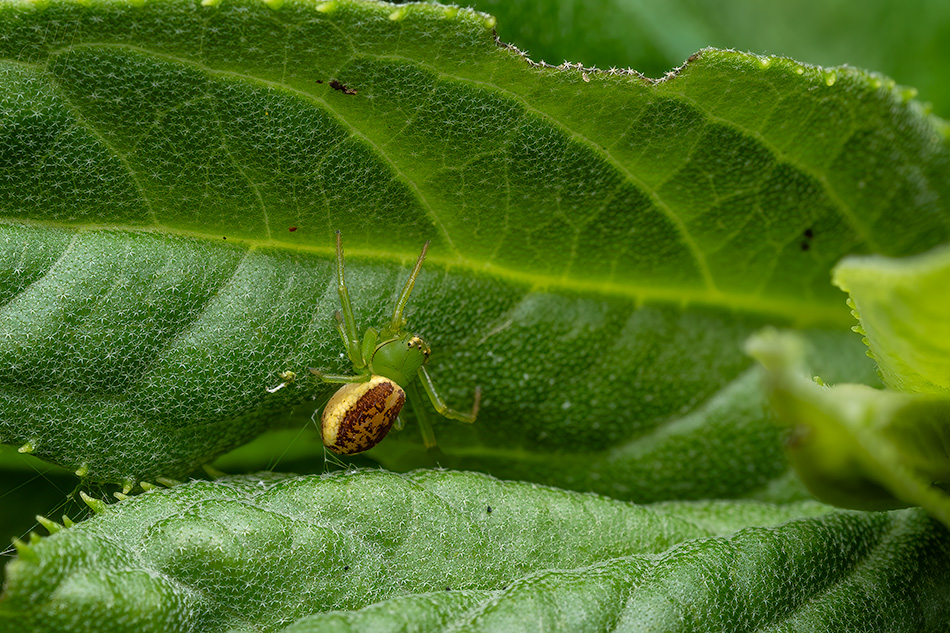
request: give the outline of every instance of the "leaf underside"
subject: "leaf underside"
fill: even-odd
[[[129,481],[184,473],[266,430],[306,419],[330,390],[311,377],[308,367],[347,372],[331,315],[337,307],[331,237],[338,228],[344,234],[348,280],[360,327],[383,322],[423,240],[433,245],[409,306],[409,324],[434,347],[430,371],[451,406],[466,410],[478,385],[485,397],[475,425],[437,425],[443,463],[642,500],[758,495],[786,473],[779,428],[772,426],[739,343],[765,323],[806,327],[831,358],[857,356],[843,299],[827,282],[830,265],[849,252],[911,253],[947,240],[947,144],[937,125],[888,80],[851,69],[820,69],[781,59],[705,50],[668,81],[650,82],[634,75],[535,66],[494,40],[487,16],[448,7],[350,2],[262,4],[243,0],[210,6],[180,0],[137,6],[113,1],[0,7],[0,171],[0,297],[0,440],[103,481]],[[430,464],[411,423],[401,437],[385,443],[369,456],[394,469]],[[841,379],[861,380],[870,366],[858,360],[840,363]],[[305,378],[275,394],[266,393],[287,369]],[[687,459],[710,444],[724,447],[710,460]]]

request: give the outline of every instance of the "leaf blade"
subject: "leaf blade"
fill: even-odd
[[[0,616],[44,628],[56,621],[58,599],[70,603],[69,613],[95,614],[98,622],[153,622],[183,631],[255,626],[264,630],[320,631],[325,624],[360,627],[372,622],[391,627],[418,617],[465,630],[498,630],[566,617],[577,627],[652,622],[662,631],[679,621],[698,631],[873,620],[877,630],[938,630],[945,620],[947,531],[917,510],[888,513],[835,512],[812,502],[789,507],[730,502],[645,507],[460,472],[422,471],[407,475],[365,471],[326,477],[239,479],[192,483],[123,500],[91,520],[61,531],[32,546],[33,559],[13,562]],[[149,579],[154,587],[134,602],[109,597],[131,578]],[[92,579],[98,589],[81,595],[61,590]],[[50,613],[31,610],[55,594]],[[158,600],[144,612],[142,600]],[[811,516],[787,523],[789,516]],[[111,599],[109,610],[97,605]]]
[[[11,127],[3,145],[25,170],[6,192],[12,243],[37,226],[80,241],[100,242],[110,229],[136,243],[141,232],[166,241],[145,268],[158,271],[162,261],[191,261],[179,274],[219,280],[198,285],[190,324],[184,310],[147,345],[96,346],[69,357],[75,333],[64,308],[48,323],[53,341],[39,367],[27,351],[11,353],[9,390],[39,379],[45,393],[6,395],[4,442],[36,445],[36,454],[109,481],[178,475],[287,418],[278,412],[326,395],[321,385],[306,382],[267,399],[264,392],[288,368],[302,377],[312,365],[342,371],[329,315],[337,306],[326,285],[333,230],[344,227],[360,325],[374,323],[422,240],[435,238],[409,321],[437,346],[432,372],[453,403],[468,403],[479,383],[486,394],[480,428],[438,430],[446,449],[478,445],[502,462],[510,450],[537,458],[574,451],[604,458],[605,447],[637,439],[709,402],[749,367],[737,343],[766,322],[833,328],[849,320],[832,289],[815,283],[842,254],[855,251],[909,252],[946,239],[946,141],[938,124],[881,79],[851,69],[818,69],[779,59],[705,50],[675,78],[652,85],[626,75],[535,67],[494,42],[484,15],[432,6],[406,5],[394,18],[390,5],[338,2],[319,11],[289,1],[278,10],[254,3],[206,7],[183,1],[143,7],[62,2],[43,9],[3,8],[8,95],[28,95],[15,111],[22,122],[38,107],[49,125]],[[96,288],[77,254],[60,245],[28,272],[35,281],[50,273],[52,257],[75,270],[75,305],[95,304],[97,289],[137,272],[115,259]],[[83,402],[81,393],[55,391],[58,377],[82,390],[88,370],[101,383],[120,377],[133,383],[115,402]],[[140,279],[130,317],[172,300],[169,290]],[[41,282],[25,287],[13,268],[4,291],[9,297],[42,290]],[[752,455],[757,471],[777,476],[785,463]],[[58,153],[74,158],[33,172],[34,160]],[[616,377],[634,377],[632,391],[617,390]],[[357,91],[354,96],[329,87],[331,77]],[[718,493],[744,495],[750,488],[729,484]],[[122,320],[119,337],[132,337],[136,324]],[[42,302],[52,310],[59,300],[51,289]],[[11,316],[10,340],[18,333],[20,313]],[[260,46],[235,45],[254,33]],[[906,222],[908,198],[914,200],[913,222]],[[821,135],[810,131],[814,121],[826,121]],[[415,456],[403,468],[430,462]],[[753,421],[760,437],[768,420]],[[568,486],[571,476],[546,480]]]

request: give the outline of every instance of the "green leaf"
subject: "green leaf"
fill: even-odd
[[[76,511],[78,507],[64,497],[77,485],[73,474],[20,453],[9,447],[0,447],[0,520],[0,542],[7,544],[16,538],[23,539],[37,526],[36,515],[48,515],[58,519],[65,514],[74,517],[82,515]],[[0,566],[0,585],[5,577],[4,566]],[[9,547],[4,554],[11,554]]]
[[[850,294],[850,303],[860,323],[859,331],[866,336],[865,340],[877,365],[884,383],[890,388],[905,392],[950,394],[950,373],[947,368],[950,357],[950,266],[950,249],[944,247],[913,258],[895,259],[880,257],[848,257],[834,268],[834,283]]]
[[[806,378],[801,370],[801,339],[792,334],[769,331],[756,335],[749,342],[746,349],[768,369],[771,401],[779,417],[795,429],[788,444],[792,463],[811,492],[822,501],[844,507],[873,510],[919,505],[950,527],[950,496],[937,484],[950,482],[950,461],[947,456],[950,445],[950,397],[946,394],[915,394],[875,389],[865,385],[847,384],[826,387]]]
[[[464,473],[421,471],[406,475],[365,471],[324,477],[250,478],[191,483],[134,497],[107,507],[99,516],[25,547],[9,569],[9,579],[0,609],[0,630],[85,630],[93,618],[99,631],[288,631],[396,629],[516,630],[543,622],[564,630],[622,629],[651,623],[655,630],[820,629],[824,630],[939,631],[946,625],[950,538],[946,530],[917,510],[886,514],[834,512],[812,501],[788,507],[743,502],[685,503],[646,507]],[[894,601],[895,591],[908,599]]]
[[[93,478],[112,481],[180,475],[265,431],[307,417],[329,390],[310,376],[308,366],[346,372],[331,313],[338,307],[331,262],[333,230],[342,229],[358,323],[381,323],[424,239],[434,243],[410,305],[409,322],[434,348],[430,371],[452,407],[465,408],[481,385],[483,412],[474,426],[442,424],[436,430],[447,464],[642,500],[768,495],[786,476],[779,429],[771,424],[739,343],[765,323],[807,327],[832,355],[848,356],[847,310],[825,279],[833,263],[853,252],[915,253],[948,239],[948,150],[943,126],[884,78],[851,69],[824,69],[726,51],[705,51],[669,81],[650,83],[635,75],[537,67],[493,40],[490,17],[451,7],[358,2],[210,3],[178,0],[139,6],[101,1],[0,7],[0,87],[3,238],[0,242],[0,439]],[[412,423],[399,440],[386,441],[371,458],[404,470],[435,460],[419,450]],[[286,369],[307,377],[273,395],[266,392]],[[859,362],[846,362],[842,379],[856,380],[867,371]]]
[[[746,348],[768,369],[771,400],[781,418],[796,428],[790,445],[793,464],[811,491],[823,501],[846,507],[876,509],[918,504],[950,526],[950,497],[944,490],[950,479],[950,380],[945,369],[950,352],[950,303],[945,290],[950,286],[950,250],[944,247],[925,254],[899,260],[874,256],[845,258],[834,270],[834,283],[850,294],[849,302],[861,324],[853,329],[862,333],[885,384],[895,391],[874,389],[864,385],[842,384],[828,389],[802,377],[801,340],[792,334],[762,333],[751,339]]]
[[[900,4],[884,0],[868,0],[859,4],[842,0],[800,0],[793,3],[759,2],[755,0],[668,0],[662,3],[639,0],[527,0],[475,0],[469,5],[497,16],[499,37],[527,52],[534,59],[558,64],[565,60],[604,68],[629,66],[649,77],[659,77],[679,66],[696,51],[708,46],[785,56],[813,64],[832,65],[846,62],[857,67],[874,69],[919,89],[922,100],[933,103],[937,114],[950,115],[950,76],[944,60],[950,55],[950,38],[946,37],[950,18],[950,5],[929,0],[909,0]]]

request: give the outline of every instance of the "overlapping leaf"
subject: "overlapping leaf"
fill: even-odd
[[[438,426],[446,463],[644,500],[756,494],[768,489],[785,471],[778,438],[755,391],[739,342],[765,322],[814,326],[830,356],[846,355],[852,341],[820,332],[848,324],[847,310],[826,280],[832,262],[850,252],[916,253],[947,238],[947,144],[938,126],[886,80],[851,69],[826,70],[772,58],[706,50],[669,81],[651,85],[637,76],[536,67],[494,41],[489,17],[448,7],[337,1],[313,4],[177,1],[139,5],[111,2],[5,5],[0,12],[4,247],[0,325],[0,432],[3,440],[102,480],[178,475],[277,424],[290,406],[310,406],[328,391],[310,378],[272,395],[264,391],[288,368],[305,377],[310,366],[345,372],[331,318],[337,306],[330,261],[333,230],[343,230],[357,318],[365,326],[382,319],[421,241],[433,239],[431,254],[411,303],[410,324],[433,344],[432,373],[453,406],[466,407],[477,384],[484,390],[483,414],[473,427]],[[396,469],[432,461],[401,437],[373,457]],[[841,378],[855,380],[867,367],[847,361]]]
[[[328,630],[511,631],[527,622],[550,630],[688,630],[801,629],[891,631],[939,631],[945,625],[948,607],[944,598],[950,576],[947,531],[919,511],[874,514],[835,512],[812,501],[785,507],[745,502],[684,503],[645,507],[465,473],[421,471],[406,476],[366,471],[326,477],[239,479],[194,483],[130,498],[102,510],[100,515],[21,549],[20,559],[10,567],[5,599],[0,605],[0,630],[86,630],[90,620],[102,631],[323,631]]]
[[[862,333],[886,386],[902,392],[942,394],[950,394],[950,373],[947,368],[950,357],[950,266],[950,248],[944,247],[917,257],[900,260],[881,257],[849,257],[835,267],[834,282],[850,295],[850,302],[861,324],[855,329]]]
[[[861,324],[854,328],[864,336],[888,390],[858,384],[818,385],[803,376],[802,340],[791,333],[762,332],[749,341],[749,350],[768,370],[771,399],[780,417],[794,428],[791,459],[810,489],[822,500],[846,507],[872,509],[920,505],[950,526],[950,500],[945,489],[950,479],[950,375],[946,373],[950,336],[950,304],[946,290],[950,285],[950,252],[944,247],[928,254],[899,260],[875,256],[846,258],[835,270],[834,281],[847,292]]]

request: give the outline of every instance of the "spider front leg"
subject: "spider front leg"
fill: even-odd
[[[345,318],[340,311],[335,311],[334,315],[336,328],[344,343],[347,356],[356,368],[364,367],[366,363],[360,353],[360,346],[349,339],[347,333],[347,328],[344,322]]]
[[[411,404],[426,450],[431,451],[437,448],[437,443],[434,431],[429,416],[425,410],[418,385],[412,381],[406,388]]]

